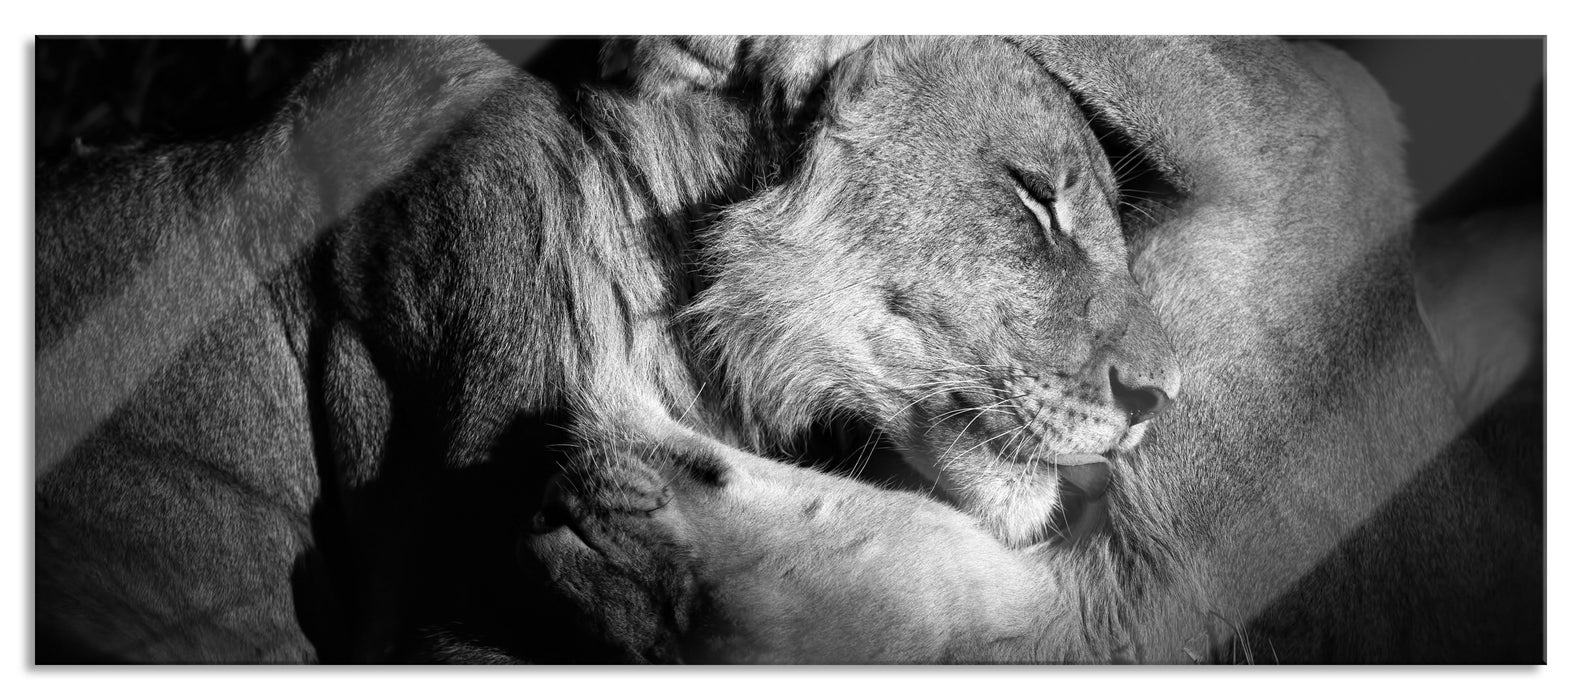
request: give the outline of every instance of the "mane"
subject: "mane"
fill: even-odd
[[[366,334],[377,363],[412,395],[410,405],[432,407],[428,420],[445,427],[447,464],[479,462],[513,417],[512,410],[626,416],[647,411],[686,415],[701,385],[684,354],[671,320],[697,289],[688,265],[697,229],[746,191],[763,168],[741,108],[727,99],[707,94],[642,95],[618,89],[579,93],[571,103],[537,80],[522,74],[497,91],[404,178],[380,189],[342,225],[337,264],[347,312],[375,332]],[[445,181],[465,181],[467,202],[443,199],[458,189]],[[711,426],[707,412],[693,411],[693,420]]]
[[[782,185],[732,209],[703,234],[706,241],[699,251],[698,267],[709,290],[680,316],[695,366],[717,380],[706,394],[732,417],[734,430],[755,452],[792,439],[817,419],[831,415],[841,395],[862,381],[840,373],[842,349],[822,343],[825,336],[814,329],[842,318],[840,294],[822,294],[814,305],[790,292],[796,282],[788,280],[784,297],[755,294],[733,282],[745,278],[782,276],[778,269],[729,263],[733,249],[743,246],[774,246],[779,241],[811,235],[811,228],[830,225],[827,213],[837,208],[839,183],[826,182]],[[765,326],[760,319],[774,318],[773,326]]]
[[[924,43],[902,39],[900,47],[866,44],[831,69],[803,113],[796,149],[781,144],[775,151],[777,181],[763,185],[752,198],[734,206],[700,234],[696,268],[708,290],[680,315],[694,366],[717,380],[706,391],[713,403],[726,409],[734,433],[754,451],[763,452],[800,439],[815,421],[840,417],[853,394],[869,390],[867,378],[851,375],[842,356],[860,344],[853,337],[836,344],[823,329],[850,316],[843,303],[845,290],[801,293],[810,282],[786,271],[800,254],[797,249],[803,242],[831,238],[823,233],[836,225],[839,213],[866,206],[836,163],[843,157],[843,140],[859,129],[837,107],[837,93],[859,94],[876,82],[873,66],[877,53],[920,49]],[[745,283],[756,278],[776,280],[767,294],[766,285]],[[765,249],[774,249],[779,255],[762,256]]]
[[[694,407],[701,379],[687,361],[672,320],[700,289],[692,264],[696,253],[698,233],[727,205],[742,198],[765,168],[747,128],[746,114],[735,105],[706,93],[641,96],[610,92],[591,92],[583,95],[575,113],[583,148],[576,180],[583,200],[581,208],[564,222],[561,235],[546,252],[567,274],[578,278],[563,290],[572,296],[568,321],[576,347],[583,349],[583,366],[568,372],[570,385],[588,388],[580,400],[607,402],[606,397],[634,392],[658,396],[669,413],[678,414]]]

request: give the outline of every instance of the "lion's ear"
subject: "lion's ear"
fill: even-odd
[[[818,105],[817,117],[819,121],[837,124],[849,118],[851,107],[859,102],[879,81],[883,59],[884,41],[874,41],[846,55],[829,69],[826,79],[813,99]]]
[[[745,49],[744,84],[756,95],[764,115],[780,121],[786,126],[793,126],[815,114],[824,96],[824,89],[833,71],[857,54],[865,54],[872,38],[865,36],[760,37],[747,42]]]
[[[830,70],[845,57],[870,43],[868,36],[648,36],[612,39],[601,50],[601,76],[608,80],[633,84],[642,92],[664,94],[688,91],[707,91],[738,94],[760,103],[769,110],[793,114],[800,111],[823,83]]]
[[[710,92],[735,96],[752,105],[764,130],[794,142],[805,126],[822,111],[832,73],[842,65],[859,64],[857,74],[868,73],[866,51],[873,42],[869,36],[840,35],[832,36],[687,36],[681,37],[651,36],[614,39],[605,45],[601,58],[604,79],[629,84],[644,94],[671,94],[689,92]]]
[[[601,51],[601,77],[606,80],[632,84],[641,92],[652,94],[668,94],[691,91],[725,91],[740,79],[742,47],[749,40],[746,36],[648,36],[617,38],[607,42]]]

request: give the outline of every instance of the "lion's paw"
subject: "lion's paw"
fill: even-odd
[[[586,641],[608,650],[611,660],[634,662],[674,662],[682,660],[682,641],[694,616],[698,595],[689,525],[675,501],[675,489],[708,487],[709,478],[701,481],[663,449],[603,446],[581,451],[544,488],[540,504],[521,543],[520,554],[526,566],[541,572],[550,590],[575,606],[581,633],[592,638]]]

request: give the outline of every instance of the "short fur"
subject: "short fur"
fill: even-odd
[[[877,425],[954,500],[1008,543],[1045,540],[1059,519],[1062,481],[1053,463],[1062,455],[1105,453],[1137,444],[1147,424],[1133,426],[1117,394],[1127,387],[1152,387],[1174,395],[1180,374],[1155,316],[1127,271],[1113,182],[1098,145],[1065,90],[1018,52],[999,40],[884,39],[853,54],[834,75],[799,169],[788,181],[730,209],[701,241],[706,288],[685,313],[703,354],[699,364],[720,368],[716,394],[756,447],[786,441],[819,421],[851,416]]]
[[[1197,39],[1154,41],[1093,38],[1018,42],[1150,156],[1181,193],[1181,202],[1138,235],[1133,271],[1156,304],[1186,369],[1181,406],[1159,419],[1155,439],[1131,466],[1158,474],[1156,500],[1174,541],[1190,556],[1203,597],[1198,620],[1211,619],[1209,647],[1220,657],[1249,662],[1539,662],[1542,658],[1541,521],[1537,502],[1463,437],[1452,393],[1416,313],[1406,240],[1412,209],[1403,173],[1400,131],[1388,100],[1360,67],[1333,49],[1311,44]],[[1195,647],[1180,620],[1146,625],[1143,658],[1180,659]]]
[[[840,629],[863,637],[855,646],[818,620],[749,616],[746,658],[819,659],[831,648],[847,660],[882,660],[899,643],[917,660],[956,658],[1044,660],[1109,658],[1140,661],[1281,663],[1534,662],[1542,661],[1541,510],[1522,478],[1492,466],[1478,446],[1458,436],[1465,427],[1416,311],[1405,239],[1412,209],[1400,159],[1401,136],[1386,98],[1358,66],[1327,47],[1258,40],[1034,38],[1015,41],[1070,88],[1129,151],[1120,162],[1144,160],[1161,181],[1154,206],[1129,220],[1134,272],[1155,303],[1186,364],[1180,406],[1159,419],[1155,435],[1117,463],[1110,534],[1089,546],[1042,552],[1048,596],[1021,613],[1029,619],[1081,619],[1081,635],[1059,626],[1019,630],[959,599],[918,604],[907,597],[919,578],[946,592],[961,572],[933,566],[922,542],[867,554],[886,575],[852,575],[844,617],[867,615],[875,623]],[[737,571],[718,584],[728,590],[798,590],[795,561],[835,578],[843,562],[833,540],[760,534],[757,515],[728,520],[753,546],[721,551],[714,535],[692,533],[697,549],[729,561],[756,551],[764,565]],[[845,508],[808,508],[791,532],[832,526],[859,533],[925,530],[954,552],[955,520],[940,528],[855,499]],[[822,326],[802,325],[803,335],[861,338],[861,317],[824,312]],[[945,653],[925,641],[962,635],[965,628],[1006,643]],[[886,633],[893,611],[933,610],[935,627]],[[1005,560],[977,559],[1009,582],[1026,581],[1026,549]],[[735,327],[735,338],[776,340],[789,310],[770,323]],[[825,381],[827,392],[860,391],[869,383],[850,375]],[[802,417],[771,407],[759,410],[795,426]],[[773,347],[758,346],[740,356],[778,358]],[[818,356],[828,366],[849,367],[831,355]]]

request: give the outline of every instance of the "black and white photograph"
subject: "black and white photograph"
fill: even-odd
[[[1546,501],[1546,35],[653,34],[556,36],[41,36],[31,39],[31,357],[31,500],[23,500],[23,667],[122,665],[913,665],[1542,666],[1550,662],[1549,576],[1553,562]]]

